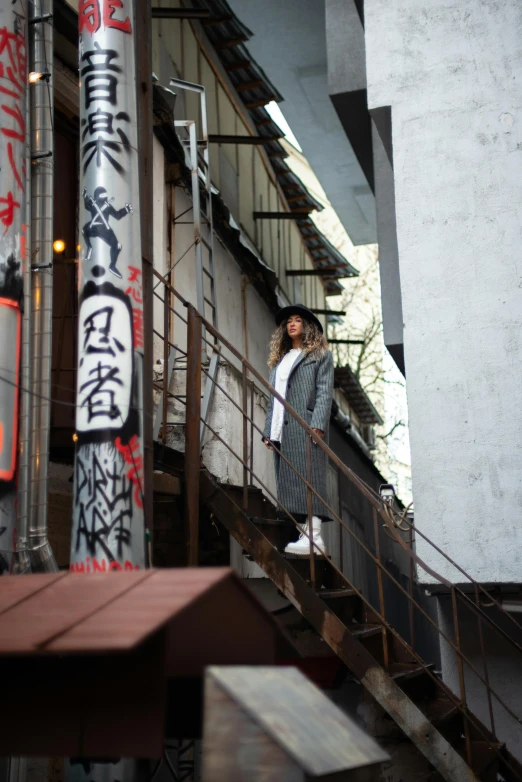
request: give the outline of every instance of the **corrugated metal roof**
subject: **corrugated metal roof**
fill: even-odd
[[[382,424],[383,420],[373,405],[351,368],[347,364],[343,367],[336,367],[334,370],[334,386],[343,392],[353,410],[363,424]]]
[[[211,17],[203,21],[202,26],[209,40],[213,45],[221,62],[245,107],[249,112],[259,135],[268,138],[283,137],[282,131],[270,116],[264,105],[272,101],[280,102],[283,98],[260,67],[252,58],[244,43],[254,34],[236,17],[226,0],[194,0],[194,7],[209,9]],[[336,250],[308,216],[309,212],[323,209],[322,204],[313,197],[302,182],[283,161],[289,156],[278,140],[272,140],[264,146],[272,168],[284,195],[290,212],[303,212],[303,219],[296,219],[296,224],[299,229],[316,268],[328,267],[328,271],[320,275],[325,285],[326,295],[339,295],[344,290],[338,279],[359,275],[357,271],[340,252]]]

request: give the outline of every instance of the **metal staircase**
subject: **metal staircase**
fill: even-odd
[[[350,534],[353,546],[360,546],[374,566],[378,597],[374,605],[326,555],[314,555],[311,542],[311,557],[290,557],[280,553],[295,530],[296,521],[288,511],[283,519],[275,498],[256,472],[253,457],[253,432],[262,432],[254,421],[247,391],[249,383],[277,396],[258,372],[211,323],[207,321],[156,272],[157,277],[185,308],[187,318],[176,312],[187,324],[188,341],[186,351],[181,350],[191,371],[186,371],[186,442],[184,455],[157,443],[156,467],[185,477],[186,521],[190,531],[191,563],[198,562],[199,521],[204,510],[218,520],[252,560],[257,563],[294,608],[307,635],[309,649],[320,638],[362,684],[389,717],[445,780],[481,780],[485,782],[522,782],[522,766],[495,736],[493,710],[504,709],[520,728],[522,721],[490,686],[485,655],[483,671],[479,671],[462,650],[459,638],[459,614],[465,605],[476,617],[481,639],[483,627],[498,634],[522,655],[522,649],[515,637],[521,626],[505,613],[494,597],[460,570],[474,592],[475,598],[441,577],[437,577],[452,597],[454,636],[446,635],[415,599],[412,590],[404,587],[384,565],[379,552],[379,529],[384,529],[408,554],[412,561],[436,577],[436,573],[417,557],[412,541],[420,532],[360,480],[322,441],[318,443],[360,494],[372,507],[376,534],[374,550],[370,550],[326,503],[335,521]],[[243,421],[242,443],[229,442],[206,421],[206,427],[242,467],[243,485],[222,484],[201,464],[199,434],[201,420],[201,372],[209,376],[200,362],[203,329],[218,342],[222,358],[227,350],[241,368],[239,403],[220,385],[218,376],[212,382],[237,410]],[[423,615],[455,655],[461,688],[458,695],[442,682],[433,665],[420,656],[413,639],[413,627],[408,639],[400,634],[387,615],[381,582],[387,577],[408,602],[410,612]],[[489,707],[490,727],[486,727],[470,708],[465,689],[465,671],[470,671],[484,687],[484,698]],[[512,620],[517,629],[512,636],[483,610],[484,601],[497,607],[505,621]],[[279,396],[287,411],[312,436],[312,430]],[[310,505],[314,486],[300,475],[306,486]]]

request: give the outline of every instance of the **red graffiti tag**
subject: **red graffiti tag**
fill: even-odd
[[[123,565],[116,561],[107,562],[106,558],[100,561],[96,558],[86,557],[85,561],[79,562],[71,563],[70,568],[70,572],[77,573],[81,573],[112,572],[140,570],[140,566],[126,560]]]
[[[16,183],[16,188],[24,192],[26,174],[25,155],[17,166],[16,153],[25,143],[26,123],[20,104],[25,92],[26,86],[27,55],[25,39],[25,30],[21,29],[16,32],[8,30],[5,26],[0,29],[0,94],[7,96],[12,100],[0,103],[0,132],[9,139],[7,146],[7,159]],[[14,194],[10,191],[0,197],[0,219],[5,228],[4,235],[14,222],[15,210],[20,208],[20,203],[14,198]]]
[[[14,218],[14,212],[15,208],[20,208],[20,203],[14,200],[12,192],[9,191],[6,198],[0,197],[0,220],[5,227],[4,234],[5,235],[9,227],[13,224]]]
[[[143,310],[138,308],[132,308],[133,318],[133,325],[134,347],[137,348],[144,347],[144,331]]]
[[[129,272],[128,283],[135,283],[126,289],[125,293],[133,299],[136,304],[143,304],[141,281],[141,277],[142,273],[141,269],[133,266],[128,266]],[[144,346],[143,317],[143,311],[141,307],[132,307],[133,317],[133,326],[134,348],[139,348]]]
[[[126,464],[131,465],[126,474],[127,479],[134,485],[133,497],[137,507],[143,508],[143,457],[139,454],[140,448],[140,442],[137,435],[133,435],[128,445],[123,445],[119,437],[115,439],[115,447],[122,455]]]
[[[100,27],[116,29],[128,34],[132,32],[131,20],[128,16],[124,19],[114,18],[115,13],[124,7],[122,0],[80,0],[78,9],[79,17],[79,33],[85,31],[92,34],[98,31]]]
[[[8,79],[9,87],[1,83],[0,86],[0,92],[16,99],[20,100],[24,94],[27,65],[27,53],[26,49],[25,36],[22,30],[16,33],[9,31],[6,27],[0,28],[0,80]]]

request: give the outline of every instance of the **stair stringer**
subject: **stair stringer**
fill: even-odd
[[[344,663],[446,781],[451,782],[480,782],[461,756],[439,732],[413,702],[400,688],[367,650],[297,572],[226,493],[206,470],[200,472],[201,499],[213,512],[238,543],[248,552],[267,575]]]

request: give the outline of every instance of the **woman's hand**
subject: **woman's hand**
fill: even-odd
[[[273,446],[271,442],[268,438],[266,438],[262,441],[269,450],[273,450]]]
[[[324,431],[320,429],[314,428],[311,430],[321,439],[325,438],[324,437]]]

